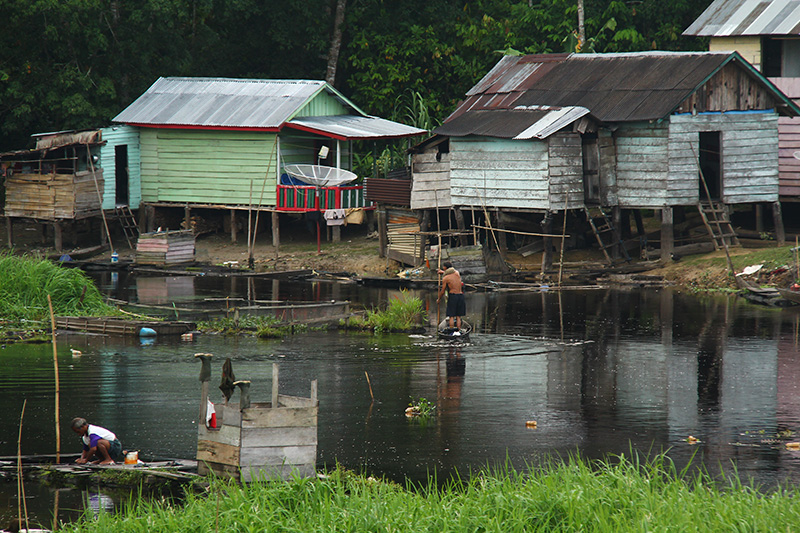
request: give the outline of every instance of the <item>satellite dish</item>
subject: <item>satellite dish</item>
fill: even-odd
[[[338,186],[353,181],[358,177],[355,173],[342,169],[327,166],[303,164],[298,164],[294,165],[287,165],[283,168],[287,174],[305,183],[319,187],[327,187]]]
[[[799,160],[800,160],[800,151],[794,151],[793,153],[793,157]]]

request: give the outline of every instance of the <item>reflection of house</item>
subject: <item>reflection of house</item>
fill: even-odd
[[[761,203],[778,206],[777,127],[778,115],[800,115],[800,109],[737,53],[707,53],[643,52],[639,53],[506,56],[467,93],[467,97],[435,132],[449,142],[426,141],[413,158],[414,185],[411,208],[430,209],[434,189],[440,206],[472,212],[456,220],[480,220],[485,213],[495,218],[495,228],[515,223],[520,231],[553,233],[552,213],[598,206],[611,208],[618,243],[623,210],[638,216],[640,208],[662,210],[661,254],[668,258],[673,246],[673,211],[682,216],[684,207],[698,208],[709,199],[724,206]]]
[[[710,37],[709,50],[714,51],[736,51],[751,63],[790,97],[800,102],[800,2],[784,0],[715,0],[682,34],[689,36]],[[800,120],[783,116],[779,119],[780,171],[780,195],[782,200],[796,201],[800,194],[800,161],[792,155],[800,149]]]
[[[344,209],[366,206],[361,185],[323,188],[319,197],[316,188],[297,183],[283,176],[285,164],[322,164],[347,170],[354,168],[354,141],[387,140],[423,134],[422,130],[368,115],[324,81],[202,78],[161,78],[113,120],[139,128],[141,159],[141,200],[148,208],[179,207],[187,209],[197,207],[227,210],[234,221],[236,212],[254,209],[272,212],[273,240],[278,238],[278,213],[305,212],[328,209]],[[236,223],[230,226],[235,239]]]

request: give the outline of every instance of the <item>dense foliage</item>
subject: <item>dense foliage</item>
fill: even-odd
[[[576,0],[338,0],[144,0],[137,2],[118,0],[0,0],[4,29],[0,36],[0,151],[22,148],[32,133],[103,126],[161,76],[212,76],[262,78],[325,79],[336,5],[345,7],[342,44],[335,85],[366,112],[407,122],[440,123],[466,91],[496,62],[501,53],[560,52],[574,44],[570,37],[577,29]],[[644,0],[633,2],[614,0],[585,0],[587,42],[583,51],[622,51],[652,49],[703,49],[705,44],[679,35],[701,13],[711,0]]]
[[[31,257],[14,256],[6,253],[0,255],[0,314],[6,322],[16,323],[35,322],[45,322],[49,327],[49,306],[47,296],[51,298],[54,314],[60,316],[108,315],[117,313],[115,309],[105,303],[103,296],[93,282],[81,270],[62,268],[50,261]]]
[[[191,495],[182,507],[168,501],[150,502],[138,498],[119,516],[87,510],[83,522],[59,529],[63,531],[134,532],[167,531],[299,531],[494,532],[523,531],[529,532],[704,531],[791,531],[800,519],[800,500],[791,491],[777,490],[767,495],[740,483],[734,476],[717,483],[704,473],[693,477],[678,471],[663,454],[645,463],[623,457],[591,464],[581,459],[552,464],[529,475],[505,469],[456,482],[440,490],[433,479],[428,485],[415,490],[337,470],[322,480],[299,479],[288,482],[256,482],[244,485],[213,479],[207,496]]]

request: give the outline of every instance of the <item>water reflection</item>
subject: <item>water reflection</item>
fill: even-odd
[[[272,361],[281,362],[281,392],[306,396],[309,380],[318,379],[320,403],[318,466],[340,465],[400,480],[420,481],[435,471],[440,479],[508,460],[518,468],[534,465],[545,455],[579,453],[590,458],[629,452],[630,447],[643,451],[667,449],[680,468],[694,455],[712,471],[731,470],[734,459],[740,473],[770,487],[784,480],[800,481],[800,455],[773,441],[778,431],[800,429],[797,350],[798,310],[762,308],[730,296],[694,296],[668,290],[598,290],[562,293],[500,292],[468,294],[468,321],[476,326],[469,343],[451,344],[431,336],[312,332],[277,341],[200,335],[193,344],[165,338],[145,347],[137,341],[78,335],[60,336],[61,419],[84,416],[118,433],[125,447],[141,450],[142,459],[195,456],[196,419],[200,390],[194,352],[215,353],[213,384],[226,356],[232,359],[237,378],[251,380],[253,401],[269,401]],[[50,453],[54,447],[52,353],[50,345],[11,345],[0,351],[0,425],[15,428],[23,398],[28,400],[23,435],[23,453]],[[307,300],[346,299],[369,308],[387,301],[399,292],[347,284],[239,280],[235,287],[228,280],[194,278],[193,288],[182,293],[187,300],[233,292],[228,296]],[[421,397],[436,403],[436,415],[428,425],[412,423],[403,414],[410,400]],[[16,434],[0,433],[0,456],[16,453]],[[435,323],[435,293],[418,291],[426,303]],[[120,280],[120,292],[139,291],[138,282]],[[78,451],[63,426],[64,451]],[[685,441],[690,434],[702,441],[694,447]],[[81,358],[72,358],[69,347],[83,351]],[[537,420],[537,429],[526,428],[527,420]]]

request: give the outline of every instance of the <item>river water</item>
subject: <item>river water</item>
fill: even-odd
[[[451,344],[426,335],[310,331],[279,340],[201,335],[191,342],[166,337],[144,345],[136,339],[60,334],[58,343],[62,453],[79,452],[79,444],[68,423],[78,415],[117,432],[125,448],[139,450],[141,459],[194,458],[200,394],[198,352],[214,353],[212,400],[223,398],[215,388],[224,358],[231,357],[236,378],[251,380],[252,401],[270,401],[273,362],[280,363],[280,393],[308,397],[311,379],[319,380],[318,467],[337,465],[397,480],[422,481],[433,473],[441,480],[507,461],[520,470],[538,464],[545,457],[578,453],[587,458],[666,450],[680,468],[691,460],[713,472],[734,470],[768,489],[784,482],[800,483],[800,452],[788,451],[775,435],[800,430],[800,361],[797,356],[800,309],[778,309],[758,306],[733,295],[691,295],[671,289],[634,288],[554,292],[507,291],[467,293],[468,319],[475,327],[469,343]],[[289,300],[350,300],[354,306],[379,306],[399,294],[396,290],[351,284],[200,277],[120,279],[105,273],[97,277],[105,292],[126,299],[184,307],[203,298],[229,296]],[[26,400],[21,445],[23,454],[53,453],[55,447],[53,357],[51,344],[11,344],[0,351],[0,456],[16,455],[21,404]],[[29,512],[47,522],[53,490],[31,487]],[[403,416],[410,401],[423,397],[436,405],[435,415],[425,424]],[[0,524],[16,512],[16,484],[0,484]],[[79,510],[86,502],[87,494],[64,490],[60,506]],[[436,316],[435,291],[411,291],[425,301],[433,324]],[[89,505],[106,505],[108,494],[89,494]],[[693,445],[685,441],[690,434],[701,441]]]

